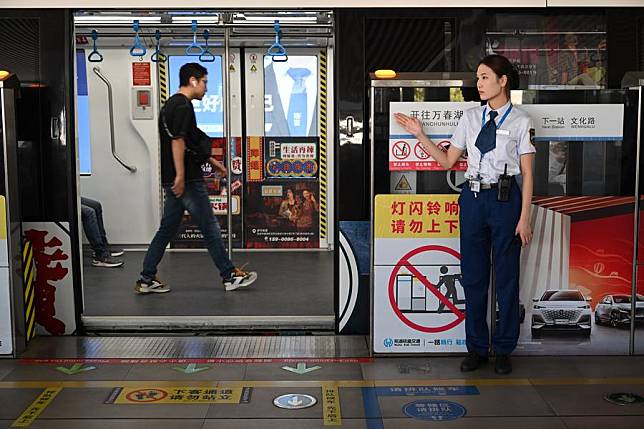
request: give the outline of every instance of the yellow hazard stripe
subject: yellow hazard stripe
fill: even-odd
[[[158,64],[159,70],[159,77],[160,99],[162,104],[165,104],[168,98],[168,92],[167,69],[167,62],[160,62],[156,64]]]
[[[322,386],[323,412],[324,422],[324,426],[341,426],[342,424],[341,411],[338,386],[334,385],[326,384]]]
[[[27,240],[24,244],[22,255],[23,261],[23,274],[24,294],[25,316],[26,336],[28,341],[35,336],[35,307],[34,303],[35,299],[35,291],[34,282],[36,274],[36,269],[33,257],[33,248],[30,242]]]
[[[325,50],[321,50],[319,58],[320,92],[320,199],[320,239],[326,239],[328,236],[328,230],[327,197],[328,192],[327,185],[328,179],[327,172],[327,58]]]
[[[38,396],[13,423],[10,427],[27,427],[31,425],[44,410],[49,405],[62,389],[62,387],[48,387]]]

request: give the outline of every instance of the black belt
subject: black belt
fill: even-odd
[[[498,187],[498,183],[492,183],[488,184],[482,183],[480,185],[480,189],[482,190],[491,189],[495,189]],[[468,187],[472,187],[470,186],[470,182],[468,179],[467,184],[468,182]]]

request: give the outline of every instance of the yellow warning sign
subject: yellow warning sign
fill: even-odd
[[[242,392],[242,388],[223,388],[201,387],[188,387],[150,388],[140,387],[138,388],[126,388],[122,389],[118,396],[113,402],[117,404],[146,404],[211,403],[223,403],[236,404],[240,403]]]
[[[251,72],[257,72],[257,68],[255,64],[254,63],[251,67]]]
[[[45,389],[39,396],[13,423],[10,427],[29,427],[36,419],[53,400],[62,389],[62,387],[50,387]]]
[[[235,72],[235,67],[233,63],[232,62],[229,66],[230,73],[231,72]]]
[[[396,192],[397,191],[410,191],[413,189],[412,188],[408,180],[404,174],[403,173],[395,187]]]
[[[458,195],[442,194],[403,195],[399,194],[390,195],[380,194],[375,197],[375,217],[374,234],[376,238],[458,238],[460,234],[459,229],[459,212]]]
[[[342,422],[338,388],[337,386],[322,386],[323,396],[323,406],[324,426],[341,426]]]

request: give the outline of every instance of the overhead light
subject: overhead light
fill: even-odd
[[[184,23],[191,24],[194,19],[199,25],[208,24],[219,24],[219,16],[172,16],[172,23]]]
[[[240,22],[244,21],[249,22],[272,23],[277,20],[283,23],[288,22],[310,22],[314,23],[317,22],[317,16],[315,12],[304,13],[301,15],[279,14],[275,15],[250,14],[246,13],[235,14],[235,21]]]
[[[117,15],[113,16],[103,15],[91,15],[87,16],[74,16],[75,23],[84,24],[89,24],[128,23],[133,23],[136,19],[141,23],[161,23],[161,17],[157,16],[133,16]]]

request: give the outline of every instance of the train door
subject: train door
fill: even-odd
[[[83,266],[84,308],[82,318],[86,331],[174,330],[226,330],[271,329],[334,330],[335,322],[334,308],[332,201],[332,133],[329,114],[332,53],[327,37],[283,39],[288,52],[287,62],[276,62],[265,52],[275,38],[272,18],[236,26],[235,20],[247,20],[243,13],[231,15],[225,26],[217,16],[209,24],[205,15],[182,17],[165,13],[156,21],[140,21],[139,31],[124,31],[137,17],[129,15],[129,24],[102,25],[95,34],[96,26],[77,23],[77,42],[88,42],[77,54],[79,162],[79,195],[101,202],[103,224],[113,263],[124,263],[119,266],[100,265],[85,234]],[[250,288],[235,293],[225,292],[216,269],[204,247],[201,234],[187,212],[159,267],[159,274],[172,290],[169,294],[136,294],[134,288],[146,250],[162,217],[163,199],[160,177],[158,118],[160,106],[179,89],[178,69],[187,62],[199,62],[208,69],[208,92],[200,102],[193,101],[199,127],[211,138],[213,155],[226,163],[232,174],[225,178],[206,167],[203,171],[212,208],[220,224],[225,245],[230,231],[233,264],[259,273],[259,280]],[[206,58],[190,52],[190,46],[209,47]],[[148,53],[133,50],[133,40],[141,40]],[[92,63],[96,39],[102,62]],[[160,49],[167,61],[150,61]],[[294,34],[307,28],[293,28]],[[228,214],[228,194],[232,205]]]

